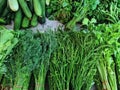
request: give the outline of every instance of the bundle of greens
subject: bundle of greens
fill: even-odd
[[[4,60],[11,51],[13,47],[17,44],[18,40],[15,36],[15,32],[8,30],[3,27],[0,27],[0,81],[2,77],[2,76],[6,71],[6,67],[4,63],[6,61]]]
[[[119,18],[120,12],[120,1],[118,0],[98,0],[100,1],[97,8],[94,10],[90,12],[89,11],[88,17],[95,18],[98,24],[101,23],[114,23],[119,22],[120,16]]]
[[[48,32],[45,33],[40,35],[41,43],[41,51],[38,51],[38,49],[36,49],[37,51],[33,53],[39,54],[36,56],[38,57],[34,57],[33,61],[36,66],[34,70],[33,69],[33,73],[35,78],[35,90],[43,90],[46,88],[44,87],[45,83],[46,75],[49,68],[49,62],[51,55],[51,54],[54,50],[56,47],[57,41],[55,37],[54,33],[50,32],[46,33]]]
[[[120,48],[120,44],[119,47],[116,51],[115,53],[116,61],[116,75],[117,79],[116,77],[117,81],[118,90],[120,90],[120,52],[119,54],[120,50],[119,52]],[[119,43],[120,43],[120,42],[119,41]]]
[[[77,24],[75,23],[80,23],[81,25],[81,20],[82,22],[84,18],[88,18],[91,22],[91,19],[95,19],[97,24],[104,23],[115,23],[119,22],[120,18],[119,16],[120,12],[120,1],[118,0],[59,0],[61,1],[56,0],[52,0],[49,6],[47,6],[47,14],[50,19],[53,19],[57,20],[66,25],[66,27],[70,29],[71,28],[72,28]]]
[[[93,35],[91,34],[85,33],[87,34],[80,32],[75,32],[71,31],[69,32],[59,32],[55,35],[58,35],[56,36],[58,43],[57,49],[52,53],[50,64],[50,69],[49,82],[50,90],[68,90],[72,88],[74,90],[82,90],[82,89],[86,90],[90,90],[91,87],[93,83],[93,78],[95,74],[96,70],[95,63],[96,65],[96,61],[93,58],[95,53],[94,51],[95,47],[94,40],[95,40]]]
[[[37,49],[37,50],[35,48],[36,46],[36,48],[39,47],[40,44],[39,41],[40,43],[40,39],[34,39],[34,37],[32,33],[33,32],[27,31],[28,32],[23,31],[21,32],[19,32],[17,36],[19,39],[19,41],[15,48],[13,50],[10,54],[6,59],[7,62],[5,63],[7,66],[8,72],[7,72],[5,77],[3,81],[3,86],[5,87],[9,86],[10,87],[14,90],[27,90],[27,89],[29,85],[29,83],[31,72],[33,69],[33,65],[32,58],[35,57],[36,53],[32,53],[32,49],[34,51],[35,49],[37,52],[38,49],[39,52],[39,49],[42,49],[40,48]],[[36,43],[37,42],[39,43]]]
[[[7,87],[8,86],[12,88],[14,90],[28,90],[30,79],[32,73],[32,71],[35,79],[35,90],[44,90],[44,87],[46,75],[49,65],[49,59],[51,55],[51,53],[54,49],[56,44],[56,39],[55,41],[54,34],[52,33],[47,33],[41,34],[39,33],[34,35],[31,31],[19,31],[17,37],[18,35],[19,40],[18,44],[16,46],[13,51],[6,59],[7,62],[5,63],[7,66],[8,72],[7,72],[5,77],[3,81],[3,87]]]
[[[96,28],[96,26],[93,28],[92,29],[95,34],[97,38],[97,42],[95,42],[102,46],[102,48],[99,52],[97,56],[98,56],[98,61],[97,66],[99,74],[100,80],[99,84],[100,86],[98,86],[101,90],[101,85],[104,88],[102,89],[111,90],[119,90],[120,88],[118,87],[119,85],[120,78],[119,80],[120,75],[119,73],[120,67],[119,63],[120,61],[118,57],[119,57],[119,45],[120,31],[119,27],[120,29],[120,24],[118,23],[114,24],[104,25],[106,24],[98,25]]]
[[[78,56],[77,60],[75,64],[75,66],[73,70],[73,73],[71,81],[73,89],[74,90],[91,90],[92,85],[94,85],[94,81],[93,80],[94,76],[96,73],[96,63],[97,61],[95,55],[96,57],[96,43],[94,43],[96,39],[95,39],[94,35],[90,32],[88,33],[81,33],[81,34],[79,33],[74,35],[76,39],[76,42],[75,42],[78,49],[79,50],[77,54]],[[72,35],[71,37],[73,37]]]
[[[49,18],[56,19],[63,23],[67,25],[67,28],[75,27],[73,26],[78,22],[79,22],[88,15],[89,11],[90,13],[91,11],[96,9],[98,4],[99,4],[99,0],[73,0],[75,1],[71,0],[58,0],[60,1],[56,0],[52,0],[50,4],[47,8],[47,16],[48,14]]]

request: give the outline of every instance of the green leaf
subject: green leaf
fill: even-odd
[[[82,24],[84,25],[88,25],[89,21],[89,19],[88,18],[84,18]]]
[[[98,0],[92,0],[91,4],[92,6],[92,10],[94,10],[98,7],[96,6],[101,2]]]
[[[64,1],[62,5],[64,7],[68,6],[70,4]]]
[[[94,18],[92,18],[90,22],[91,23],[97,23],[97,20]]]

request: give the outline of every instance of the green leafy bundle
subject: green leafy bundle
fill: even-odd
[[[96,70],[95,63],[96,65],[96,61],[93,58],[95,54],[94,49],[95,51],[96,44],[95,46],[94,40],[95,40],[93,35],[91,34],[80,32],[75,32],[72,31],[68,32],[60,32],[56,34],[57,36],[58,45],[56,50],[52,53],[50,64],[50,69],[49,82],[50,90],[68,90],[72,88],[74,90],[79,90],[83,89],[86,90],[90,90],[91,87],[93,83],[93,78],[95,74]]]
[[[56,0],[52,0],[50,4],[47,8],[47,13],[49,17],[49,18],[56,19],[63,23],[67,25],[67,28],[75,27],[73,26],[78,22],[79,22],[88,15],[89,11],[90,13],[91,11],[96,9],[98,4],[99,4],[99,0],[73,0],[75,1],[71,0],[58,0],[60,1]]]
[[[16,44],[18,41],[18,40],[15,36],[15,32],[8,30],[3,27],[0,27],[0,81],[2,77],[2,76],[6,71],[6,67],[4,63],[4,60],[9,53],[10,53],[12,49]]]
[[[98,56],[98,62],[97,66],[99,74],[100,80],[99,84],[101,84],[100,86],[97,87],[101,88],[101,85],[102,85],[103,89],[110,90],[118,90],[120,89],[119,87],[120,83],[119,80],[120,82],[119,76],[120,78],[120,71],[119,73],[120,68],[119,65],[120,67],[119,63],[120,61],[118,57],[119,57],[119,48],[120,42],[119,44],[120,32],[120,24],[118,23],[114,24],[112,24],[106,25],[104,24],[96,26],[93,28],[92,29],[95,34],[97,38],[97,42],[95,43],[97,43],[102,46],[102,47],[97,56]]]
[[[88,17],[95,18],[96,19],[98,24],[101,23],[107,23],[105,24],[111,23],[115,23],[119,22],[120,16],[119,18],[120,12],[120,1],[118,0],[99,0],[99,2],[98,7],[94,10],[90,12],[89,13]]]
[[[29,82],[32,69],[33,71],[33,66],[32,59],[34,55],[35,57],[35,53],[32,54],[31,48],[32,49],[37,51],[37,50],[32,48],[39,45],[39,43],[35,43],[35,40],[33,36],[32,32],[26,31],[28,32],[22,32],[24,31],[20,32],[19,32],[18,36],[19,40],[18,44],[16,46],[13,51],[6,59],[7,62],[5,63],[7,66],[8,71],[5,78],[3,78],[9,80],[9,82],[8,83],[4,82],[3,81],[3,85],[4,83],[9,85],[9,86],[13,88],[13,90],[23,90],[23,89],[27,90],[27,89],[29,85]],[[38,39],[37,41],[39,42],[40,40]],[[5,87],[7,86],[5,85],[4,85]],[[39,50],[40,48],[37,49]]]
[[[51,54],[54,50],[56,47],[57,41],[55,37],[54,33],[50,32],[46,33],[48,32],[45,33],[40,35],[41,43],[41,49],[42,47],[41,51],[33,52],[38,54],[37,57],[33,57],[36,59],[33,59],[33,63],[34,62],[36,66],[34,70],[33,69],[33,73],[35,78],[35,90],[44,90],[45,89],[44,84],[45,86],[45,81],[47,72],[49,69],[49,62],[51,55]]]
[[[46,75],[49,65],[49,59],[51,55],[51,53],[54,49],[56,44],[56,40],[54,38],[54,34],[52,33],[46,33],[42,34],[39,33],[34,35],[31,31],[19,31],[17,37],[18,35],[19,40],[18,44],[16,46],[13,51],[6,59],[7,62],[5,63],[7,66],[8,72],[7,72],[5,77],[3,81],[4,87],[9,86],[14,90],[27,90],[29,86],[30,78],[32,73],[32,71],[35,78],[35,90],[44,90],[44,87]]]

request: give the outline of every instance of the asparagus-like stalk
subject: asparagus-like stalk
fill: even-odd
[[[44,84],[45,86],[45,81],[47,70],[46,66],[43,65],[45,64],[41,64],[41,67],[38,69],[37,70],[34,74],[35,78],[35,90],[44,90],[45,89]],[[39,73],[36,73],[37,72]]]
[[[115,58],[116,62],[116,72],[117,80],[118,90],[120,90],[120,55],[118,51],[115,56],[116,60]]]
[[[78,11],[77,16],[74,16],[72,20],[68,23],[66,27],[69,28],[69,29],[74,27],[76,23],[85,17],[88,10],[88,5],[86,3],[86,6],[80,6],[83,4],[81,2],[81,5],[80,4],[76,11],[77,13]]]
[[[23,86],[23,89],[21,90],[28,90],[30,79],[30,74],[26,76]]]
[[[31,74],[21,73],[19,74],[18,72],[18,74],[15,78],[15,82],[13,88],[13,90],[27,90],[29,85],[30,75]]]
[[[108,63],[107,61],[108,66],[107,67],[108,73],[108,77],[111,88],[111,90],[117,90],[117,85],[116,81],[117,83],[116,78],[115,72],[114,69],[115,71],[114,63],[112,57],[108,57],[107,59]],[[111,67],[112,66],[114,67]]]
[[[101,61],[98,61],[97,67],[100,75],[103,87],[104,90],[111,90],[108,80],[106,67],[105,66],[103,60],[99,60]]]

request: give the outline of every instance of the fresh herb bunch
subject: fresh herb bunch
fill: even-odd
[[[95,63],[96,65],[96,61],[93,58],[95,53],[94,51],[96,46],[94,42],[95,39],[92,37],[95,37],[91,34],[85,33],[87,34],[80,32],[75,32],[71,31],[69,32],[60,32],[56,34],[57,36],[58,45],[56,50],[52,53],[50,64],[50,69],[49,82],[50,90],[68,90],[72,88],[74,90],[82,90],[82,89],[86,90],[90,90],[91,87],[93,83],[93,78],[95,74],[96,70]]]
[[[33,69],[33,73],[35,78],[35,90],[44,90],[45,89],[44,84],[45,86],[45,81],[47,72],[49,69],[49,63],[51,55],[51,54],[54,50],[56,47],[57,41],[55,36],[53,32],[47,32],[49,33],[45,32],[47,33],[42,34],[39,36],[41,40],[41,49],[42,47],[41,51],[36,51],[39,52],[37,57],[36,56],[34,60],[33,58],[33,62],[34,62],[36,66],[34,70]]]
[[[11,51],[16,44],[17,44],[18,40],[15,36],[15,32],[11,30],[11,31],[4,28],[5,27],[0,27],[0,82],[4,73],[5,75],[5,73],[7,70],[5,64],[3,63],[7,61],[4,60]]]
[[[119,71],[120,70],[119,63],[120,61],[118,57],[119,57],[119,50],[120,46],[119,48],[120,42],[119,43],[120,33],[120,24],[118,23],[114,24],[108,24],[110,25],[102,24],[97,26],[93,26],[94,28],[89,27],[93,30],[93,31],[95,34],[97,38],[97,42],[96,42],[97,44],[102,46],[102,47],[97,56],[98,56],[98,62],[97,66],[99,74],[100,80],[100,84],[99,82],[100,88],[102,84],[103,89],[110,90],[118,90],[120,89],[119,86],[119,74],[120,76]]]
[[[18,36],[19,40],[18,44],[16,46],[13,51],[6,59],[7,62],[5,63],[7,66],[8,72],[6,73],[5,80],[7,79],[8,80],[8,84],[12,84],[8,86],[10,86],[13,90],[27,90],[29,86],[30,78],[32,73],[32,71],[35,79],[35,90],[44,90],[44,86],[46,77],[46,74],[48,70],[49,64],[49,59],[53,50],[55,49],[56,45],[56,41],[54,35],[55,34],[51,32],[47,33],[39,33],[34,35],[31,31],[20,31],[17,36]],[[2,83],[7,83],[6,81]]]
[[[63,23],[67,23],[71,18],[71,16],[73,16],[71,12],[72,8],[71,4],[69,3],[72,3],[68,1],[70,0],[58,0],[60,1],[56,0],[51,0],[50,5],[46,7],[47,9],[46,10],[47,14],[46,12],[47,15],[45,15],[51,19],[55,19],[56,21],[56,19]]]
[[[97,8],[98,3],[99,5],[99,0],[73,0],[75,1],[71,0],[58,0],[60,1],[56,0],[52,0],[50,4],[47,8],[47,13],[49,17],[49,18],[56,19],[65,24],[67,24],[68,29],[69,27],[73,27],[75,23],[79,22],[84,18],[85,18],[89,11],[91,11]]]
[[[36,55],[36,53],[31,53],[34,51],[38,51],[42,48],[38,48],[38,47],[40,43],[37,43],[40,42],[40,39],[35,39],[32,33],[33,32],[27,31],[28,32],[23,31],[21,32],[19,32],[18,36],[19,40],[18,44],[16,46],[13,51],[6,59],[7,62],[5,63],[7,66],[8,71],[6,75],[6,79],[7,77],[11,82],[8,83],[13,83],[11,84],[13,85],[9,86],[13,88],[13,90],[23,90],[23,89],[27,90],[27,89],[29,85],[29,83],[31,72],[33,69],[34,65],[32,61],[32,57],[33,59]],[[37,49],[34,48],[36,47]],[[36,42],[37,40],[38,42]]]
[[[118,0],[98,0],[100,1],[97,8],[89,13],[88,16],[88,17],[95,18],[98,24],[101,23],[108,23],[106,24],[110,23],[114,23],[119,22],[120,17],[119,16],[120,12],[119,8],[120,9],[119,5],[120,1]]]
[[[108,24],[109,23],[115,23],[119,22],[120,18],[119,16],[120,12],[120,1],[118,0],[73,0],[75,1],[71,0],[64,0],[56,1],[58,0],[55,0],[51,1],[51,2],[49,6],[47,6],[47,13],[49,18],[52,19],[53,19],[57,20],[66,25],[66,27],[70,29],[74,27],[76,24],[77,23],[83,24],[81,22],[84,18],[88,18],[90,20],[94,19],[95,20],[97,24],[104,23]]]

